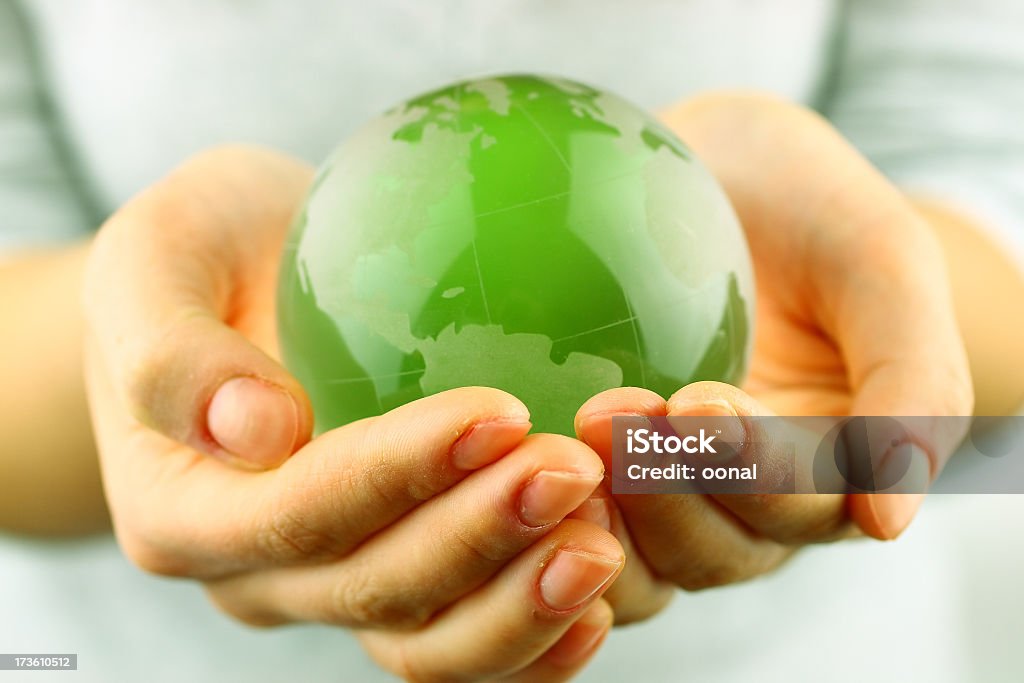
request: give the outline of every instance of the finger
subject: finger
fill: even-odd
[[[843,255],[836,254],[835,245],[822,245],[811,254],[813,284],[819,286],[821,324],[839,346],[849,371],[849,380],[855,399],[850,413],[860,415],[927,416],[956,416],[970,414],[973,398],[965,351],[955,318],[947,274],[940,246],[921,217],[900,197],[890,199],[888,208],[860,220],[859,230],[842,241]],[[924,443],[936,450],[934,457],[947,457],[957,441],[949,442],[955,434],[940,433]]]
[[[589,522],[611,531],[623,548],[626,562],[622,572],[603,597],[614,609],[614,621],[618,626],[648,619],[666,607],[676,593],[674,586],[654,575],[634,545],[621,511],[605,483],[571,514],[570,518]]]
[[[252,568],[314,562],[342,556],[369,535],[383,528],[415,506],[513,449],[531,428],[525,406],[511,395],[494,389],[466,388],[433,395],[374,418],[349,425],[316,438],[278,469],[265,472],[240,471],[199,455],[136,423],[110,398],[113,390],[99,362],[88,362],[90,401],[117,537],[128,557],[152,573],[210,578]],[[168,453],[181,450],[181,457],[141,457],[153,453]]]
[[[805,482],[813,477],[811,459],[795,459],[793,454],[815,454],[819,437],[794,428],[777,433],[784,426],[782,421],[773,422],[774,429],[767,428],[764,422],[745,418],[774,416],[772,412],[748,394],[731,385],[715,382],[698,382],[682,388],[668,400],[668,416],[713,416],[718,424],[735,424],[732,428],[725,426],[725,431],[734,431],[737,435],[725,440],[741,443],[740,458],[757,460],[764,478],[794,476],[797,489],[807,490]],[[715,494],[711,497],[756,532],[781,543],[794,544],[828,540],[845,536],[848,530],[844,495],[840,493],[786,494]],[[763,481],[766,490],[777,489],[773,481]]]
[[[853,396],[852,415],[903,416],[933,416],[937,419],[911,425],[909,480],[931,481],[937,476],[965,434],[967,421],[948,418],[972,414],[973,392],[966,355],[956,322],[947,274],[939,245],[923,220],[903,200],[894,200],[893,207],[880,215],[857,236],[858,247],[845,254],[846,265],[838,272],[820,262],[814,273],[822,299],[822,324],[837,342],[847,364]],[[924,497],[919,486],[913,495],[875,494],[850,496],[849,509],[852,517],[867,534],[882,539],[896,538],[910,522]],[[886,455],[878,467],[885,468],[885,459],[894,456]]]
[[[758,535],[746,527],[709,497],[690,494],[658,494],[654,495],[632,495],[620,503],[627,516],[629,532],[647,562],[659,576],[686,590],[693,591],[722,586],[748,580],[772,571],[780,566],[792,555],[794,549]]]
[[[650,416],[664,416],[667,412],[667,403],[661,396],[649,390],[633,387],[624,387],[604,391],[592,397],[581,406],[575,417],[574,424],[577,437],[592,447],[605,462],[606,471],[612,471],[610,417],[627,415]]]
[[[744,580],[771,571],[787,559],[793,551],[770,539],[761,537],[708,495],[693,494],[635,494],[616,497],[616,502],[622,511],[630,537],[644,559],[656,575],[688,590],[697,590]],[[601,410],[586,413],[578,419],[579,436],[599,454],[609,468],[612,456],[612,418],[621,415],[606,398],[602,399]],[[633,391],[605,392],[627,401],[619,406],[627,413],[635,414],[640,404],[633,400],[641,396]]]
[[[502,680],[508,683],[555,683],[569,680],[583,669],[596,653],[610,630],[614,616],[612,606],[604,599],[598,599],[589,607],[554,645],[538,659],[524,669],[509,676]],[[617,579],[612,588],[618,583]]]
[[[656,576],[635,545],[622,512],[606,482],[571,516],[610,529],[619,541],[628,560],[620,576],[605,594],[605,598],[614,609],[616,624],[628,624],[646,619],[662,610],[671,600],[675,593],[674,587],[666,581]],[[661,416],[666,414],[666,402],[661,396],[649,390],[633,387],[624,387],[604,391],[589,399],[578,411],[575,418],[575,428],[578,438],[592,446],[605,463],[606,471],[611,467],[610,416],[623,415]]]
[[[244,313],[256,301],[272,301],[277,264],[289,222],[313,175],[306,165],[266,151],[230,147],[205,153],[192,159],[131,202],[105,224],[95,242],[86,273],[84,288],[85,312],[98,349],[108,364],[119,397],[138,420],[167,436],[208,454],[257,467],[274,467],[308,439],[313,419],[308,399],[300,384],[262,349],[239,331],[267,323],[245,318]]]
[[[580,407],[574,420],[575,432],[585,443],[590,443],[589,437],[604,438],[605,434],[600,430],[593,430],[589,427],[596,424],[604,425],[608,415],[644,415],[652,417],[666,415],[668,411],[668,404],[664,398],[649,390],[636,387],[623,387],[604,391],[592,397]],[[605,467],[611,472],[611,460],[605,460]],[[598,450],[598,454],[609,453],[608,449]]]
[[[526,440],[510,454],[410,512],[397,523],[373,536],[343,561],[303,570],[290,569],[242,575],[219,582],[215,590],[218,602],[234,612],[247,611],[249,619],[263,622],[314,621],[343,626],[409,628],[421,626],[435,613],[484,583],[511,559],[540,538],[585,500],[603,479],[603,465],[594,452],[575,439],[552,435],[536,435]]]
[[[577,416],[578,435],[601,455],[610,471],[612,447],[611,416],[630,414],[709,417],[734,435],[726,441],[748,444],[740,456],[758,462],[763,477],[793,475],[803,484],[814,477],[810,461],[795,462],[788,447],[799,438],[804,446],[796,451],[814,453],[817,441],[812,434],[803,435],[795,430],[787,430],[784,439],[769,433],[762,423],[741,418],[772,415],[770,411],[746,393],[730,385],[714,382],[697,382],[681,389],[666,402],[650,392],[636,389],[606,391],[583,406]],[[750,494],[713,494],[713,498],[726,511],[736,516],[745,527],[782,544],[826,540],[845,534],[847,526],[843,495],[837,494],[796,494],[774,495]],[[631,495],[619,498],[632,521]],[[762,481],[767,491],[774,488],[773,482]],[[732,428],[725,426],[733,420],[736,425]]]
[[[539,658],[561,639],[582,614],[607,588],[621,570],[624,560],[621,547],[608,532],[593,525],[573,520],[566,520],[476,591],[456,603],[421,630],[413,633],[369,632],[362,637],[371,654],[386,667],[412,680],[474,680],[500,677],[520,671]],[[397,662],[395,653],[399,649],[403,655]]]

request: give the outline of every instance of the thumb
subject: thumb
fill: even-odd
[[[309,169],[284,157],[252,148],[219,149],[194,158],[120,210],[100,231],[91,253],[84,285],[84,307],[91,337],[124,407],[142,424],[204,453],[248,467],[276,467],[308,439],[312,429],[312,408],[300,384],[261,348],[227,322],[233,321],[269,347],[272,343],[274,273],[290,219],[309,181]]]
[[[207,313],[201,313],[163,327],[159,336],[151,335],[140,325],[133,343],[122,344],[112,371],[123,402],[137,420],[174,440],[205,453],[244,467],[271,468],[280,464],[309,439],[312,427],[312,410],[302,387],[275,361],[238,332]]]
[[[842,516],[848,517],[866,536],[888,541],[899,535],[914,517],[924,498],[930,476],[929,459],[921,454],[916,442],[924,439],[923,434],[938,434],[937,424],[962,424],[964,420],[937,419],[885,420],[875,417],[858,443],[850,444],[862,457],[852,459],[851,466],[859,464],[885,478],[886,457],[900,461],[906,470],[897,484],[883,493],[806,493],[788,494],[765,510],[763,498],[739,495],[715,495],[718,501],[753,527],[776,539],[790,541],[843,532],[837,523]],[[790,470],[797,491],[839,491],[846,487],[838,471],[831,472],[832,480],[819,480],[814,468],[817,451],[825,435],[820,428],[811,429],[809,423],[791,424],[784,418],[769,422],[742,419],[752,417],[770,417],[775,414],[748,394],[733,386],[712,382],[699,382],[683,388],[668,400],[668,415],[711,416],[737,416],[743,423],[748,450],[754,452],[766,471]],[[899,433],[898,457],[886,456],[895,449],[885,446]],[[786,444],[792,445],[793,458],[786,463]],[[858,429],[842,431],[842,438],[847,439]],[[904,433],[917,434],[908,441]],[[833,423],[825,419],[823,427]]]
[[[783,418],[768,420],[755,419],[776,417],[772,411],[744,391],[728,384],[706,381],[693,383],[678,390],[667,402],[651,392],[631,388],[612,390],[594,397],[583,406],[577,416],[577,434],[605,460],[609,472],[614,471],[612,418],[626,415],[667,416],[673,428],[685,427],[684,421],[673,418],[696,418],[695,423],[705,422],[721,434],[721,443],[738,444],[741,459],[758,464],[759,474],[753,490],[748,493],[733,493],[721,488],[711,490],[708,495],[717,502],[715,509],[726,512],[745,528],[782,543],[798,543],[834,537],[844,532],[846,524],[843,493],[767,493],[773,491],[814,491],[813,459],[806,456],[815,453],[820,437],[812,431],[789,423]],[[632,501],[646,496],[625,496],[624,505],[635,510]],[[826,490],[842,490],[837,481]]]
[[[804,425],[796,425],[781,417],[749,394],[734,386],[717,382],[703,381],[680,388],[668,401],[668,416],[712,417],[728,431],[736,431],[747,459],[758,463],[762,471],[760,486],[765,490],[815,491],[814,455],[821,436]],[[799,543],[831,537],[840,533],[845,522],[844,507],[845,496],[840,493],[794,493],[777,495],[713,494],[714,499],[750,527],[768,537],[784,543]],[[839,487],[835,482],[829,491]],[[730,430],[729,425],[734,422],[736,426]]]

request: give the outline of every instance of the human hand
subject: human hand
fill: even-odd
[[[742,390],[716,383],[697,383],[681,389],[668,402],[650,392],[634,389],[612,390],[590,400],[577,415],[577,434],[610,463],[612,414],[722,416],[805,415],[969,416],[974,400],[966,358],[954,316],[942,254],[927,224],[902,194],[864,160],[827,122],[805,109],[760,95],[725,94],[703,96],[665,112],[662,119],[688,143],[723,185],[739,215],[752,252],[758,293],[755,341],[750,375]],[[908,526],[924,495],[920,494],[748,496],[634,495],[617,497],[633,540],[655,574],[691,590],[743,580],[775,568],[802,544],[862,533],[881,539],[895,538]],[[931,482],[962,438],[965,420],[934,420],[912,434],[908,480]]]
[[[464,388],[425,398],[384,415],[347,425],[310,441],[311,408],[300,386],[275,360],[273,294],[280,252],[291,216],[312,177],[308,167],[267,151],[232,147],[201,154],[126,205],[102,228],[89,259],[84,293],[87,318],[86,369],[90,403],[110,507],[118,540],[129,559],[150,572],[200,580],[218,606],[244,622],[261,625],[310,620],[354,628],[370,653],[390,671],[419,680],[493,678],[563,681],[587,662],[612,623],[611,607],[600,597],[623,568],[623,548],[601,525],[565,517],[586,500],[602,480],[603,464],[591,450],[572,438],[547,435],[526,436],[530,426],[527,410],[517,399],[494,389]]]

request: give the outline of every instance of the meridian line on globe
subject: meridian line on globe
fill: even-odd
[[[572,168],[555,144],[549,135],[544,129],[525,109],[518,107],[513,107],[524,116],[539,133],[549,146],[557,158],[561,161],[567,172],[572,173]]]
[[[471,244],[477,276],[486,317],[489,324],[493,324],[491,314],[483,281],[483,277],[480,265],[475,235]]]
[[[557,193],[548,196],[490,210],[473,214],[473,218],[478,218],[491,216],[505,212],[514,210],[566,197],[576,192],[594,189],[602,185],[633,176],[635,171],[629,171],[624,173],[600,179],[588,185],[584,185],[575,189]],[[437,227],[441,223],[428,223],[423,227]]]
[[[635,321],[636,317],[635,315],[631,317],[610,323],[577,333],[552,340],[552,343],[557,343],[577,338],[608,329],[621,325]]]
[[[336,385],[371,380],[389,379],[423,373],[424,369],[418,369],[407,371],[383,375],[378,375],[367,377],[355,377],[345,378],[327,379],[323,380],[325,384],[331,384]]]
[[[639,336],[639,332],[637,328],[637,316],[634,311],[627,296],[624,300],[630,316],[629,320],[631,325],[638,359],[643,357],[641,350]],[[639,363],[639,369],[641,380],[641,385],[647,387],[646,371],[643,363]]]

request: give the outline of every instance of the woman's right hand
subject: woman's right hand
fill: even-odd
[[[119,542],[129,559],[149,572],[201,580],[217,605],[243,622],[262,625],[308,620],[356,628],[366,649],[388,670],[415,680],[495,678],[541,681],[567,679],[588,660],[612,623],[612,610],[601,597],[624,566],[623,546],[601,525],[567,517],[602,481],[603,465],[594,452],[573,438],[531,435],[528,411],[520,401],[496,389],[464,388],[425,398],[380,416],[341,427],[310,441],[312,411],[301,387],[275,360],[273,294],[279,257],[289,221],[312,177],[308,166],[258,148],[223,148],[199,155],[127,204],[102,228],[89,259],[84,297],[88,324],[85,363],[89,396],[109,504]]]

